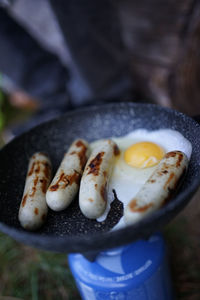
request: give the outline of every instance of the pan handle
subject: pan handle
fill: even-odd
[[[200,124],[200,115],[196,115],[192,117],[192,118]]]

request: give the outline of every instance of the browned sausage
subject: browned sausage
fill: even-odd
[[[46,202],[45,195],[51,179],[51,163],[47,155],[43,153],[35,153],[31,158],[29,164],[25,185],[24,191],[22,199],[20,206],[18,218],[22,226],[23,227],[28,230],[35,230],[39,228],[45,221],[47,215],[48,209]]]
[[[46,200],[48,205],[51,209],[55,211],[59,211],[63,210],[68,207],[76,195],[78,191],[81,177],[86,163],[87,162],[89,150],[87,141],[80,139],[73,142],[68,151],[65,155],[56,173],[56,174],[49,187],[46,196]]]
[[[80,189],[79,194],[79,205],[82,212],[87,218],[95,219],[99,217],[104,213],[107,203],[107,186],[110,174],[112,170],[116,155],[119,155],[119,150],[116,144],[111,140],[104,140],[96,146],[92,152],[90,156],[84,171],[81,181]]]
[[[138,221],[155,210],[159,208],[165,204],[169,199],[184,175],[186,170],[188,166],[188,161],[187,157],[183,152],[179,151],[173,151],[167,153],[158,165],[154,172],[133,199],[129,203],[125,209],[124,218],[126,223],[134,223]]]

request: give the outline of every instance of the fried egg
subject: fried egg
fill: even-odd
[[[116,159],[107,189],[107,207],[104,213],[97,221],[101,222],[105,220],[110,209],[110,205],[114,199],[114,190],[117,196],[117,197],[123,204],[124,208],[137,193],[145,182],[146,182],[153,172],[160,161],[167,152],[179,150],[185,153],[189,160],[192,152],[192,147],[190,142],[179,132],[171,129],[163,129],[151,131],[148,131],[144,129],[140,129],[133,131],[126,135],[121,137],[110,137],[118,146],[120,150],[120,154]],[[116,228],[123,226],[123,218],[122,218]],[[91,144],[92,148],[102,141],[97,141]]]

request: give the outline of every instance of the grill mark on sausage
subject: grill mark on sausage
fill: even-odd
[[[26,203],[27,197],[29,195],[25,194],[22,201],[22,207],[24,207]]]
[[[131,211],[134,212],[142,212],[140,213],[144,212],[154,205],[152,202],[143,206],[138,207],[137,204],[137,199],[133,199],[130,203],[129,206]]]
[[[81,174],[75,170],[74,169],[74,173],[70,175],[67,175],[63,172],[60,176],[60,177],[56,183],[54,185],[50,186],[50,190],[53,191],[57,191],[60,186],[60,183],[65,183],[60,187],[63,189],[65,189],[68,185],[72,185],[74,183],[79,184],[81,176]]]
[[[95,201],[91,198],[88,198],[88,201],[92,203],[93,202]]]
[[[56,191],[59,187],[59,184],[55,183],[57,184],[50,186],[50,190],[52,191]]]
[[[77,147],[82,149],[79,150],[70,152],[69,155],[76,155],[74,154],[78,155],[80,161],[81,167],[82,169],[85,165],[87,160],[86,154],[87,148],[84,143],[80,140],[79,140],[75,143],[75,147],[76,145]]]
[[[79,157],[80,165],[81,169],[83,170],[85,165],[87,161],[87,155],[86,157],[87,148],[84,143],[80,140],[78,140],[75,144],[78,148],[82,148],[79,150],[70,152],[69,155],[77,155]]]
[[[50,172],[51,167],[50,167],[49,163],[45,162],[43,162],[44,166],[44,174],[47,179],[49,179],[51,175],[51,170]]]
[[[78,148],[79,147],[82,149],[76,154],[78,154],[80,162],[81,167],[82,171],[87,161],[87,157],[86,152],[87,152],[87,148],[83,142],[82,141],[78,141],[76,144]]]
[[[175,157],[176,156],[178,151],[177,152],[175,151],[170,151],[172,152],[168,152],[165,156],[165,158]]]
[[[176,167],[179,167],[180,166],[183,159],[183,154],[181,153],[179,153],[178,159],[176,163]]]
[[[149,181],[152,183],[155,183],[157,181],[153,179]]]
[[[38,182],[38,178],[39,180],[38,175],[34,180],[34,186],[36,186]]]
[[[106,183],[102,185],[100,189],[100,193],[102,197],[102,198],[104,201],[105,203],[106,201],[106,191],[107,181]]]
[[[28,171],[28,176],[30,176],[35,172],[37,174],[39,174],[40,170],[40,167],[42,163],[44,166],[44,173],[47,179],[50,178],[50,167],[49,163],[48,163],[45,161],[34,161],[32,165],[29,172]]]
[[[78,173],[75,169],[74,172],[72,175],[69,175],[67,176],[68,184],[71,185],[74,183],[79,184],[81,175],[82,174]]]
[[[171,182],[175,175],[174,173],[171,173],[169,177],[164,186],[165,191],[166,190],[170,182]]]
[[[106,152],[100,152],[100,154],[99,152],[93,160],[92,160],[88,166],[89,171],[88,172],[87,174],[93,174],[94,176],[98,176],[99,172],[103,157],[105,153]]]
[[[60,177],[58,181],[59,182],[69,183],[68,182],[68,180],[66,174],[63,172],[60,176]]]
[[[31,176],[33,174],[34,168],[36,163],[34,162],[33,162],[29,172],[28,171],[28,176]]]
[[[163,174],[167,174],[168,172],[168,170],[163,170],[162,172]]]
[[[165,163],[163,163],[163,167],[162,168],[158,173],[159,176],[163,176],[163,175],[168,173],[169,165]]]
[[[114,155],[117,156],[120,154],[120,151],[117,145],[115,143],[114,148]]]
[[[60,182],[66,183],[65,184],[65,188],[69,183],[69,182],[67,178],[67,177],[64,172],[62,172],[58,180],[54,185],[50,186],[50,190],[52,191],[56,191],[59,187]]]
[[[31,192],[30,197],[33,197],[35,195],[37,183],[38,183],[38,178],[39,180],[38,175],[34,180],[33,182],[34,186],[32,188],[32,194]]]
[[[45,194],[47,190],[48,186],[47,185],[47,180],[45,179],[41,179],[40,182],[42,183],[41,188],[43,193]]]
[[[37,175],[40,171],[40,165],[38,161],[37,166],[36,170],[35,168],[35,172]]]
[[[36,207],[34,210],[35,215],[38,215],[39,213],[39,209]]]
[[[84,147],[82,146],[86,147],[85,146],[81,140],[78,140],[75,145],[78,147]]]

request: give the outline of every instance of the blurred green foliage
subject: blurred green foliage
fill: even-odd
[[[28,120],[32,114],[32,110],[23,109],[15,107],[11,104],[9,100],[9,96],[4,93],[0,89],[0,147],[4,145],[6,142],[6,140],[4,140],[4,131],[16,126],[16,125],[23,124],[23,122]]]
[[[9,297],[26,300],[58,300],[56,299],[65,300],[77,300],[81,299],[76,288],[75,284],[67,263],[67,257],[65,254],[53,253],[45,251],[42,251],[20,244],[4,234],[0,233],[0,299],[5,299]]]

